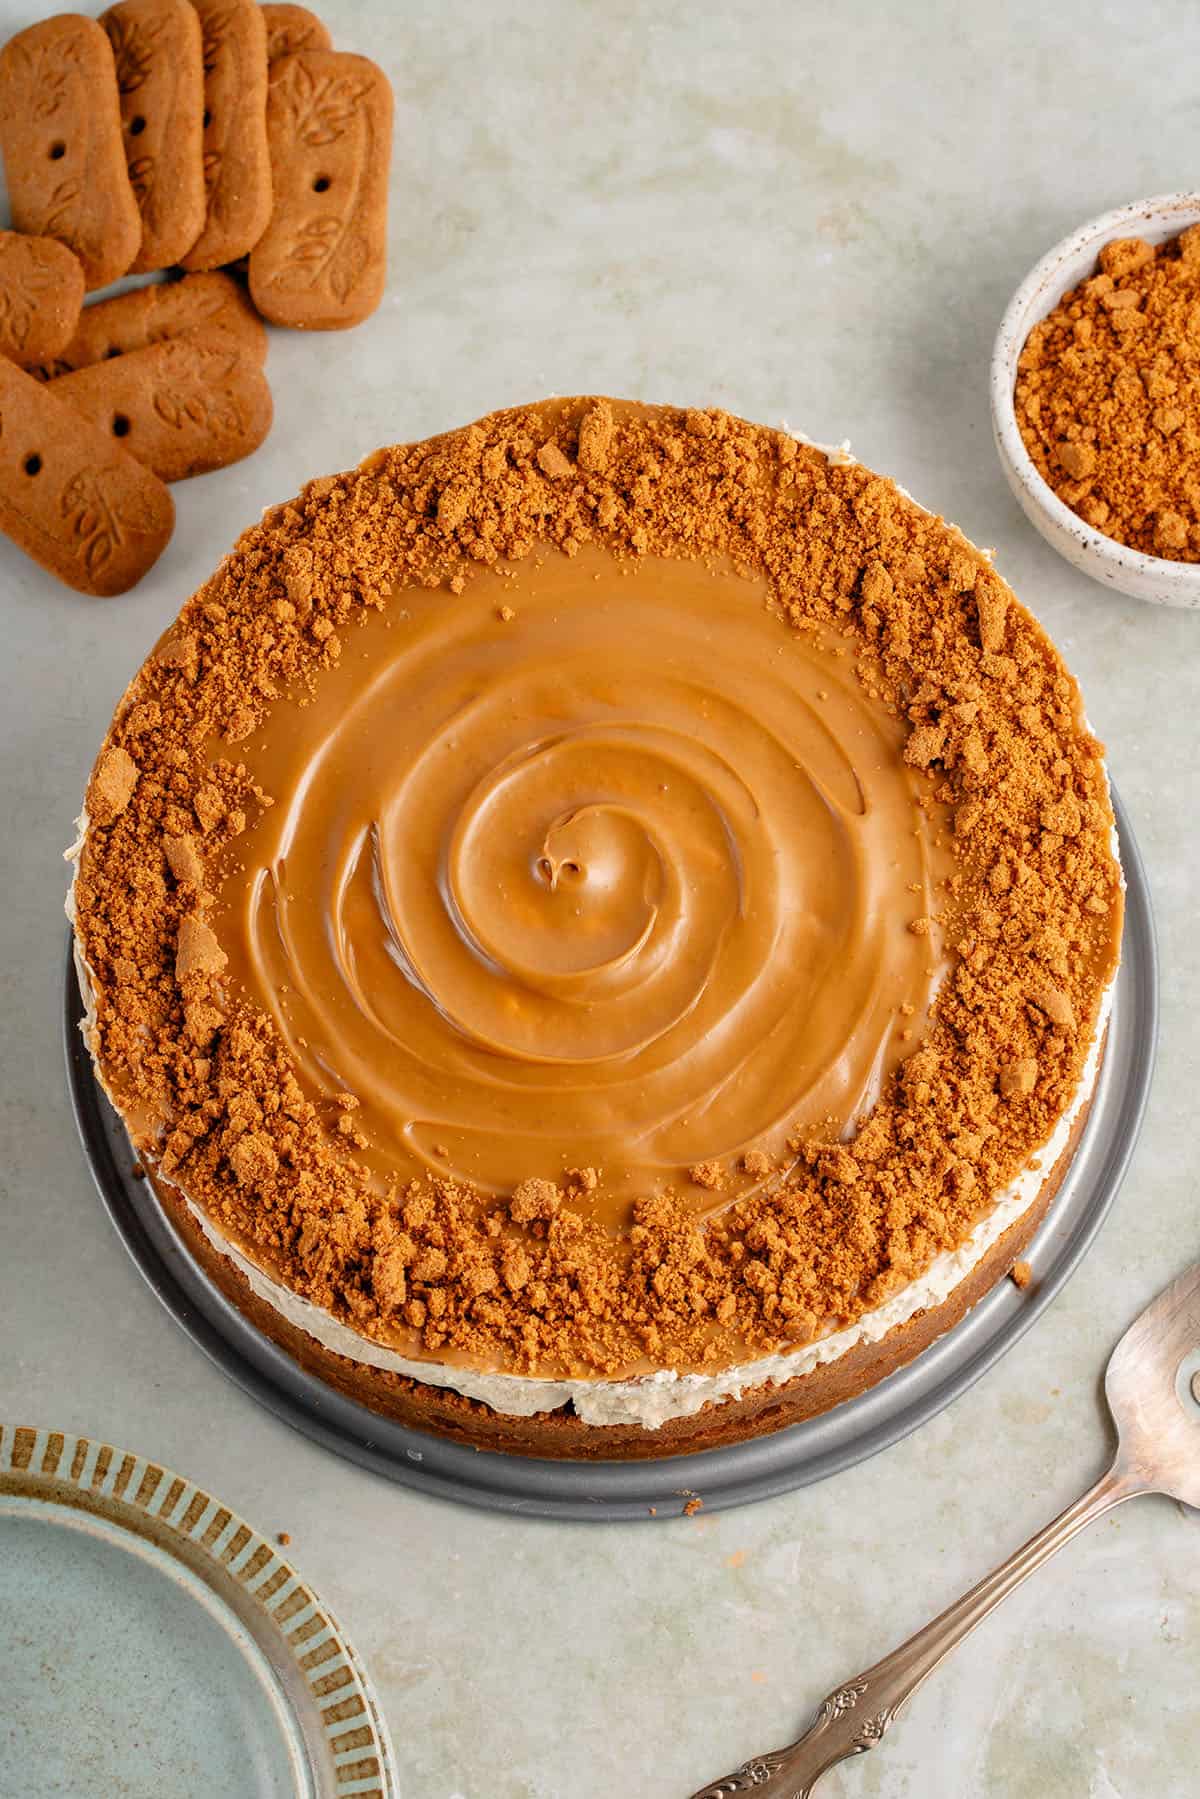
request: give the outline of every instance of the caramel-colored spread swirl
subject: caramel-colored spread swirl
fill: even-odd
[[[511,1193],[523,1180],[585,1169],[577,1204],[616,1226],[632,1199],[674,1188],[699,1210],[726,1203],[790,1162],[789,1140],[813,1127],[848,1133],[922,1029],[940,972],[937,883],[950,867],[923,777],[904,763],[905,728],[860,682],[851,643],[828,628],[797,634],[768,609],[766,583],[700,560],[649,557],[636,566],[592,545],[570,558],[553,549],[455,592],[410,587],[353,637],[308,704],[279,703],[245,753],[252,775],[275,802],[239,845],[240,867],[224,881],[220,930],[234,981],[273,1016],[309,1089],[350,1110],[347,1127],[379,1174],[451,1176],[485,1193]]]

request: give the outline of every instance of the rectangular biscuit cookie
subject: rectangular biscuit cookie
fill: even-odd
[[[267,435],[274,415],[270,391],[258,360],[246,353],[240,339],[218,327],[208,327],[183,337],[169,339],[61,377],[49,384],[51,392],[92,424],[119,440],[121,446],[164,481],[173,482],[226,466],[253,452]]]
[[[63,350],[29,370],[40,379],[49,380],[113,357],[141,349],[152,343],[218,325],[239,338],[246,353],[260,364],[266,359],[267,332],[240,284],[220,271],[185,276],[182,280],[150,285],[86,307],[81,314],[76,331]]]
[[[61,14],[21,31],[0,50],[0,134],[14,227],[24,235],[56,237],[79,257],[88,290],[106,285],[128,271],[139,249],[142,222],[126,168],[113,54],[107,36],[96,22],[77,14]]]
[[[285,3],[265,3],[262,7],[267,33],[267,51],[269,64],[302,49],[332,49],[332,37],[328,27],[313,12],[301,5]]]
[[[265,120],[267,68],[265,23],[257,0],[192,0],[202,28],[205,79],[204,168],[207,198],[206,221],[198,240],[180,261],[187,270],[211,270],[249,253],[267,227],[272,205],[270,169]]]
[[[53,356],[63,349],[77,329],[85,290],[82,265],[72,251],[55,238],[23,236],[14,232],[0,231],[0,353],[18,362]]]
[[[100,23],[107,34],[114,53],[129,178],[141,212],[142,239],[132,272],[146,272],[173,266],[193,246],[203,228],[207,211],[203,159],[204,72],[199,17],[187,0],[122,0],[100,16]]]
[[[393,104],[390,84],[381,70],[366,58],[342,52],[300,51],[271,66],[267,113],[275,202],[269,226],[250,256],[250,294],[261,315],[277,324],[308,329],[341,329],[361,322],[380,304],[386,276],[387,205]]]
[[[126,591],[153,565],[171,537],[175,510],[167,487],[108,434],[73,412],[50,390],[12,363],[0,358],[0,531],[65,584],[89,595],[112,595]]]

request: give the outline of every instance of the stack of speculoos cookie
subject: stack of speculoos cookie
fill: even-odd
[[[272,424],[264,323],[324,331],[355,326],[377,308],[384,289],[392,97],[387,77],[368,59],[334,50],[323,22],[301,6],[242,0],[120,0],[96,21],[78,14],[58,14],[14,36],[0,52],[0,134],[14,229],[0,233],[0,530],[67,585],[95,596],[125,592],[154,564],[172,534],[175,507],[164,484],[224,466],[255,450]],[[126,275],[169,270],[176,275],[84,307],[84,296]]]

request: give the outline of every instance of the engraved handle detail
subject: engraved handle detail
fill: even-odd
[[[1121,1502],[1149,1489],[1117,1459],[1112,1468],[1088,1491],[983,1580],[884,1659],[835,1690],[821,1704],[813,1725],[800,1739],[785,1748],[752,1758],[732,1773],[704,1787],[692,1799],[725,1799],[750,1791],[766,1799],[807,1799],[824,1773],[839,1762],[876,1747],[907,1701],[940,1663],[1013,1590],[1088,1524]]]

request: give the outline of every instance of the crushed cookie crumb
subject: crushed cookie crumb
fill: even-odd
[[[252,1131],[237,1139],[229,1153],[230,1164],[239,1183],[249,1188],[259,1188],[278,1171],[278,1156],[268,1137],[261,1132]]]
[[[1070,1029],[1074,1027],[1075,1017],[1069,995],[1062,989],[1053,984],[1042,982],[1031,988],[1029,996],[1033,1004],[1055,1024]]]
[[[589,473],[603,474],[607,469],[614,438],[615,424],[612,409],[607,401],[599,400],[580,420],[578,442],[578,459],[581,467]]]
[[[205,976],[221,973],[228,959],[211,927],[200,918],[186,914],[179,923],[175,961],[174,965],[176,978],[181,982],[194,975]]]
[[[111,824],[125,809],[133,793],[138,777],[137,765],[127,750],[117,744],[104,752],[98,761],[89,784],[86,804],[90,820],[100,826]]]
[[[164,852],[169,869],[176,882],[200,889],[204,884],[204,865],[194,838],[191,834],[185,833],[178,836],[169,836],[164,839]]]
[[[563,1195],[555,1184],[545,1179],[531,1178],[519,1184],[514,1191],[509,1206],[509,1213],[514,1222],[521,1223],[552,1219],[560,1209]]]
[[[1038,1073],[1038,1065],[1035,1058],[1028,1057],[1002,1066],[999,1072],[999,1085],[1001,1093],[1007,1098],[1025,1096],[1033,1092],[1036,1086]]]
[[[570,476],[575,472],[572,463],[558,445],[550,441],[541,446],[537,454],[538,465],[546,475],[555,480],[559,480]]]

